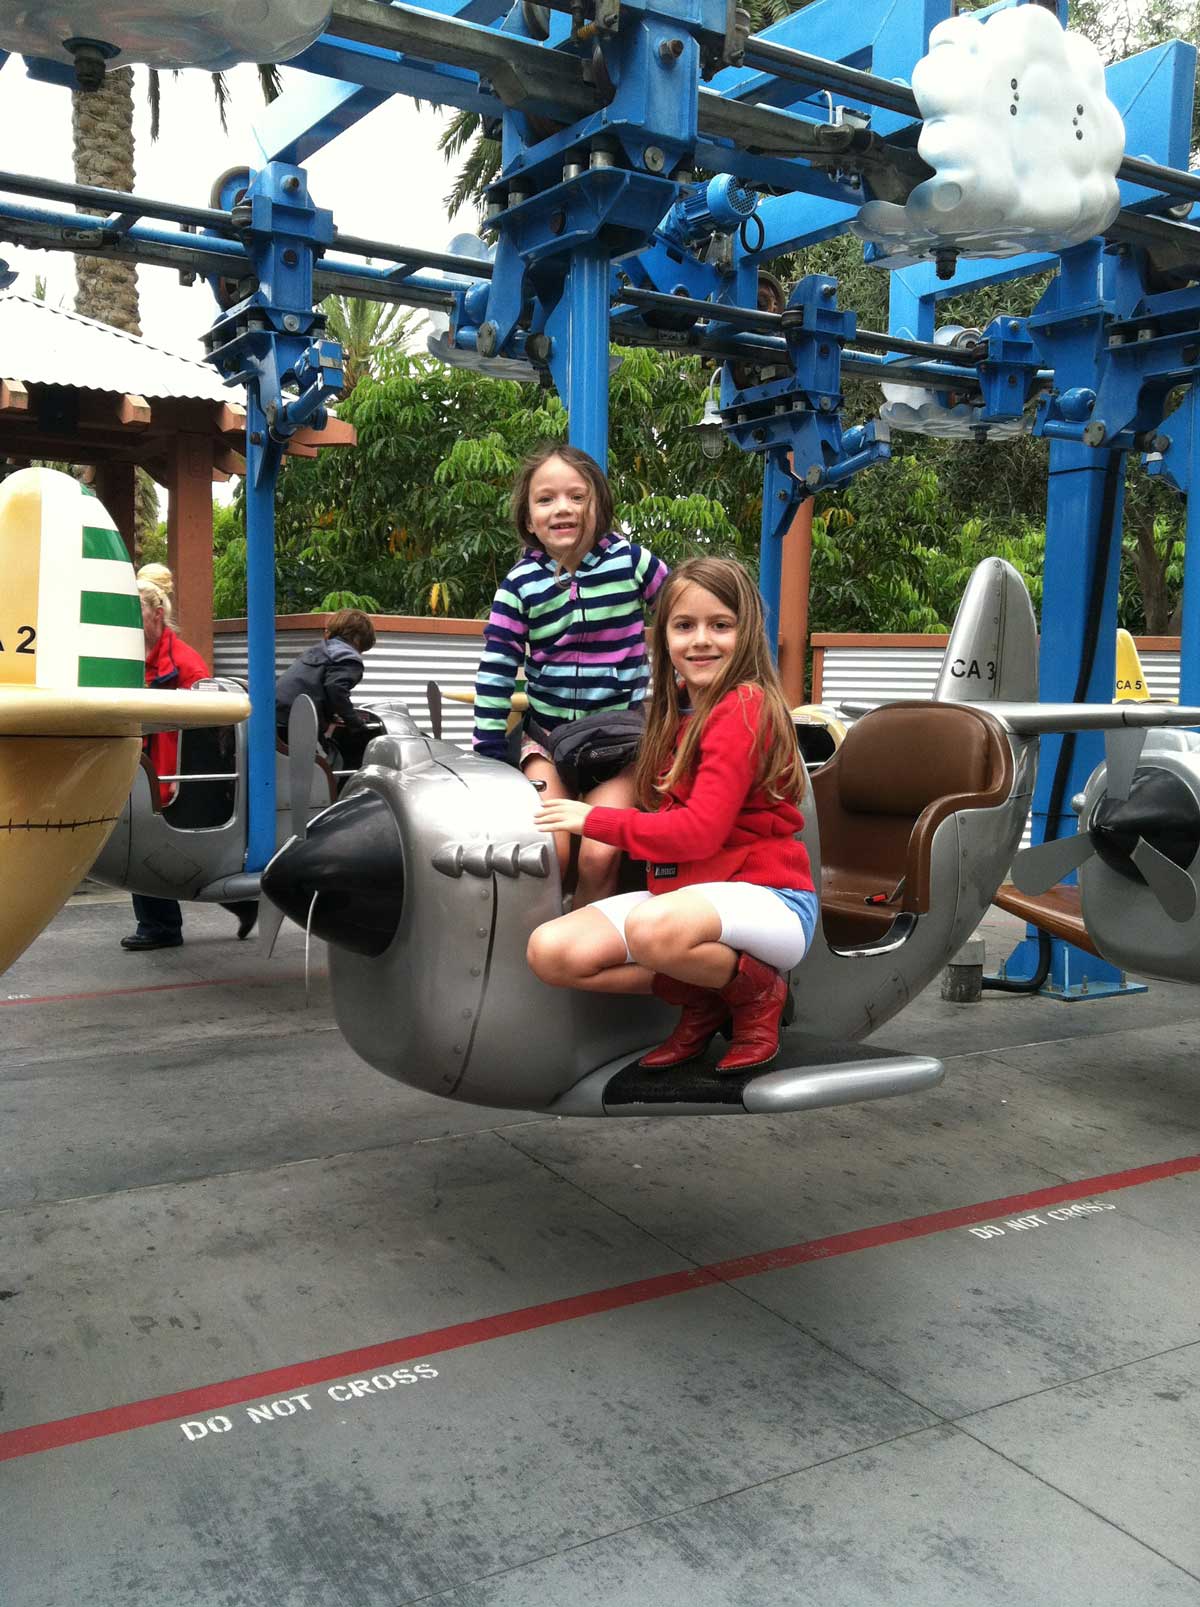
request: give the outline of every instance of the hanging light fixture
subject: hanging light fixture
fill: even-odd
[[[701,419],[696,425],[684,426],[685,432],[697,434],[702,454],[706,458],[712,460],[720,456],[725,448],[725,433],[721,415],[715,394],[715,388],[721,374],[719,366],[714,371],[708,387],[705,403]]]
[[[301,52],[326,29],[332,0],[202,0],[4,0],[0,0],[0,50],[74,64],[81,88],[98,89],[108,64],[142,63],[158,69],[200,68],[222,72],[242,62],[267,63],[287,60]]]

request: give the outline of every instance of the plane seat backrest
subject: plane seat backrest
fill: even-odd
[[[869,713],[852,727],[836,759],[839,775],[839,795],[842,808],[853,813],[916,817],[933,801],[944,796],[986,791],[992,783],[994,756],[991,728],[968,709],[948,705],[931,718],[932,707],[898,707]]]
[[[866,928],[889,922],[900,908],[921,913],[929,908],[930,852],[934,832],[943,819],[960,809],[999,805],[1009,796],[1013,773],[1011,748],[1002,726],[981,711],[958,704],[893,705],[867,714],[850,729],[836,757],[811,777],[820,830],[823,904],[856,919],[854,924]],[[893,895],[903,879],[902,893],[876,912],[864,902],[875,893]]]

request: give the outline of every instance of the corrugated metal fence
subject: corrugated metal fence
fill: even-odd
[[[832,635],[812,637],[814,656],[814,701],[830,704],[904,698],[923,698],[931,696],[940,669],[947,638],[943,636]],[[1176,699],[1179,693],[1180,653],[1177,639],[1153,637],[1136,640],[1147,684],[1153,699]]]
[[[433,679],[445,690],[472,688],[482,647],[482,622],[467,620],[428,620],[374,615],[378,644],[365,658],[366,673],[353,698],[361,704],[385,697],[404,700],[422,729],[429,727],[425,685]],[[829,704],[931,696],[946,644],[945,636],[829,635],[814,635],[814,700]],[[1152,697],[1166,700],[1178,696],[1180,656],[1177,638],[1140,638],[1137,644]],[[214,628],[214,669],[217,674],[244,679],[247,672],[247,641],[244,621],[217,621]],[[324,616],[305,615],[277,619],[276,674],[321,636]],[[443,734],[451,741],[469,742],[472,721],[470,706],[449,701],[443,708]]]

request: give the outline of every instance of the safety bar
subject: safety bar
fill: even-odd
[[[886,933],[878,940],[872,943],[853,947],[836,947],[830,944],[830,951],[839,957],[854,959],[869,958],[897,951],[915,932],[919,917],[913,912],[901,912],[896,917]]]

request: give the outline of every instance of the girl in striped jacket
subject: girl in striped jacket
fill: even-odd
[[[644,699],[648,680],[644,612],[667,576],[667,566],[652,553],[610,532],[613,510],[611,490],[600,466],[585,451],[566,445],[548,445],[528,459],[518,475],[512,495],[512,514],[524,551],[497,590],[485,631],[485,646],[476,678],[474,749],[484,757],[509,758],[506,726],[518,674],[523,665],[529,709],[522,727],[518,764],[547,800],[569,796],[545,746],[547,735],[561,724],[593,714],[626,709]],[[614,892],[621,850],[586,839],[580,847],[574,902],[578,908]],[[632,768],[587,793],[587,802],[623,808],[633,804]],[[561,866],[567,867],[570,834],[555,837]]]

